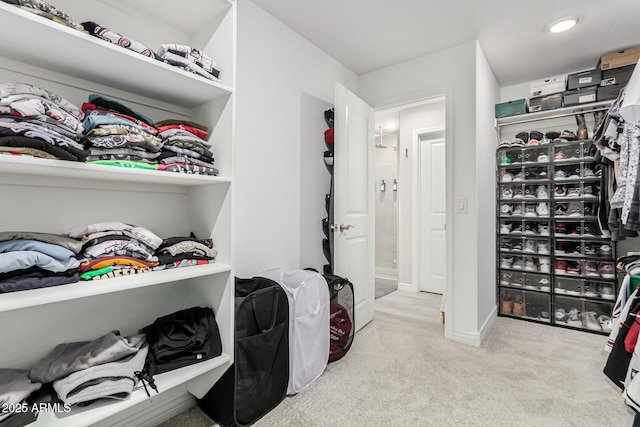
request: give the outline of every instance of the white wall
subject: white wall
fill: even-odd
[[[494,123],[495,110],[494,105],[498,102],[500,88],[479,43],[476,49],[476,172],[477,176],[476,187],[478,206],[477,228],[478,232],[478,324],[492,321],[496,305],[496,245],[495,241],[496,231],[495,226],[488,226],[495,223],[496,217],[495,208],[496,204],[495,177],[495,151],[497,143],[497,138]],[[481,327],[482,332],[489,329],[485,327]]]
[[[446,295],[446,312],[445,335],[451,339],[476,345],[480,345],[480,330],[477,294],[478,290],[478,251],[476,181],[476,105],[475,101],[476,83],[476,42],[474,41],[369,73],[360,76],[359,96],[375,108],[387,107],[440,95],[446,95],[447,184],[449,215],[450,221],[447,226],[449,242],[448,252],[449,265]],[[467,213],[452,213],[452,201],[461,197],[467,201]],[[451,262],[455,263],[455,268],[451,268]]]
[[[333,104],[335,82],[339,82],[356,93],[359,77],[248,0],[237,1],[238,42],[236,98],[234,204],[235,275],[246,278],[270,267],[301,268],[300,246],[301,238],[301,199],[300,173],[301,145],[308,142],[301,140],[301,94],[305,93]]]

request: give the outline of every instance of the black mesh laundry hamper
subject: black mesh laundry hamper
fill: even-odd
[[[236,278],[235,287],[236,304],[235,327],[235,362],[205,396],[197,401],[199,406],[209,417],[222,426],[246,426],[251,425],[279,404],[286,395],[289,378],[289,309],[287,295],[278,283],[267,278],[256,277],[248,279]]]
[[[353,342],[355,331],[355,309],[353,285],[348,279],[331,274],[323,274],[328,285],[330,294],[330,346],[329,363],[341,358],[346,354]]]

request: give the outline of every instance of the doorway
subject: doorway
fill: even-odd
[[[388,293],[376,300],[376,310],[381,310],[385,299],[400,297],[419,300],[421,305],[427,305],[435,309],[426,311],[427,320],[437,322],[444,305],[442,296],[446,281],[446,234],[444,221],[446,217],[445,96],[400,105],[376,111],[376,162],[374,171],[376,190],[376,295],[385,283],[391,282],[394,292]],[[437,243],[431,241],[435,235]]]

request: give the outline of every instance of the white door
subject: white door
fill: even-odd
[[[373,319],[375,292],[374,274],[375,264],[374,182],[373,178],[374,122],[373,109],[340,84],[336,84],[335,97],[334,129],[335,133],[334,152],[334,250],[333,257],[335,274],[348,279],[353,283],[355,303],[355,323],[357,331]]]
[[[418,135],[419,150],[419,167],[418,171],[419,207],[418,219],[419,223],[419,261],[418,265],[419,287],[420,291],[443,294],[445,289],[446,275],[446,240],[445,221],[446,217],[445,158],[445,146],[444,131],[439,131]]]

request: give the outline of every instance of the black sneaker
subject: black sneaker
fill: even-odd
[[[566,214],[567,208],[566,204],[561,203],[557,203],[555,207],[555,216],[565,216]]]
[[[523,190],[521,186],[516,186],[513,193],[513,199],[523,198]]]
[[[524,190],[524,198],[536,198],[536,187],[527,185]]]
[[[528,222],[525,224],[523,233],[526,234],[533,235],[538,234],[537,230],[537,226]]]
[[[585,223],[585,224],[582,230],[582,235],[589,236],[597,237],[602,235],[602,234],[599,227],[596,223],[591,222],[589,223]]]

